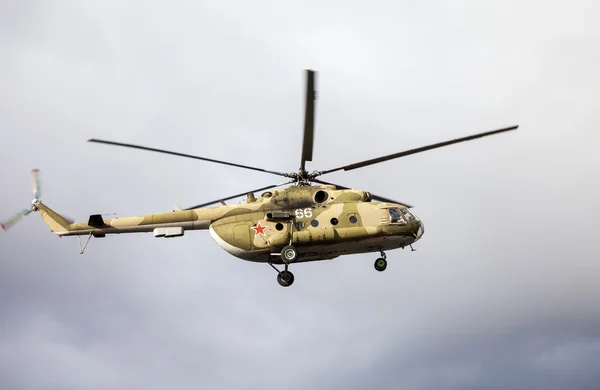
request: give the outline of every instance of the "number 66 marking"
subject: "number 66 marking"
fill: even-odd
[[[295,212],[296,218],[300,218],[298,219],[304,218],[308,218],[312,217],[312,210],[309,208],[305,208],[304,210],[302,209],[296,209]]]

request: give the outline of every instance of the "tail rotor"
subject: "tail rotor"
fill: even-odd
[[[11,228],[23,218],[28,215],[32,212],[37,210],[37,206],[41,201],[41,190],[39,176],[39,169],[33,169],[30,173],[30,180],[32,188],[34,199],[32,200],[32,204],[29,209],[24,209],[12,217],[5,220],[0,221],[0,228],[5,231]]]

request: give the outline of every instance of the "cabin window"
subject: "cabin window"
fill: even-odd
[[[349,222],[353,224],[357,223],[358,219],[357,218],[354,214],[351,214],[349,217]]]
[[[333,225],[337,225],[338,223],[338,219],[336,218],[331,218],[330,223]]]
[[[316,220],[312,220],[311,222],[311,226],[313,227],[317,227],[319,224],[320,223]]]

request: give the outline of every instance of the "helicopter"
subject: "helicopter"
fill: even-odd
[[[30,175],[34,198],[29,209],[24,209],[8,220],[0,222],[0,228],[7,230],[28,214],[37,211],[53,233],[60,237],[77,236],[81,255],[92,238],[103,238],[111,234],[152,232],[155,238],[180,238],[189,230],[208,230],[214,241],[229,254],[243,260],[269,264],[277,273],[277,282],[284,287],[292,286],[295,275],[288,269],[292,264],[314,261],[331,260],[344,255],[364,253],[379,253],[374,263],[374,269],[382,273],[387,267],[386,251],[413,246],[424,235],[424,224],[410,209],[414,206],[366,191],[354,189],[321,180],[320,176],[339,171],[349,171],[442,147],[518,129],[517,125],[442,142],[320,171],[308,172],[305,162],[312,162],[313,157],[316,91],[315,87],[316,71],[306,70],[306,94],[303,137],[300,165],[297,172],[279,172],[252,166],[143,146],[91,138],[87,142],[151,151],[257,171],[286,178],[284,182],[241,193],[183,209],[179,207],[169,212],[133,217],[113,218],[105,221],[101,213],[90,215],[87,222],[75,223],[55,212],[42,202],[38,169],[31,170]],[[245,203],[227,205],[226,201],[245,196]],[[88,236],[82,245],[81,236]],[[282,270],[275,265],[284,265]]]

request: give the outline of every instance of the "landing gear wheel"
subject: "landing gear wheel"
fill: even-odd
[[[294,246],[288,245],[283,248],[281,252],[281,257],[284,263],[289,263],[293,262],[298,258],[298,254],[297,250]]]
[[[374,265],[375,269],[380,272],[384,271],[387,267],[387,260],[383,258],[379,258],[375,261]]]
[[[287,287],[293,284],[294,280],[294,275],[289,271],[280,271],[277,276],[277,280],[280,285],[284,287]]]

